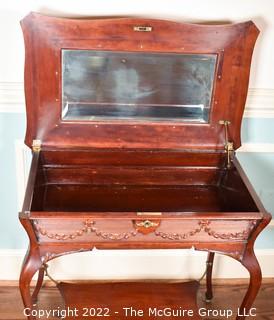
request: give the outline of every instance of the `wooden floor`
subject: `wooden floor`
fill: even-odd
[[[198,304],[200,308],[206,307],[208,309],[222,310],[227,309],[232,309],[234,312],[234,316],[227,319],[235,319],[236,310],[240,303],[247,287],[246,281],[234,281],[233,283],[231,281],[218,281],[214,286],[214,298],[211,304],[207,304],[203,302],[204,286],[200,288],[198,296]],[[11,284],[7,285],[3,284],[0,288],[0,320],[21,320],[25,319],[22,312],[23,308],[20,295],[17,286]],[[265,280],[254,306],[257,312],[257,316],[248,318],[248,319],[265,320],[274,320],[274,280]],[[54,287],[46,285],[41,291],[38,305],[40,309],[55,309],[64,307],[62,299],[58,290]],[[203,319],[212,319],[217,320],[226,318],[217,316],[212,316],[210,317],[203,317]],[[51,317],[47,319],[59,319]],[[188,319],[180,317],[179,319]],[[130,318],[128,319],[137,319],[136,318]],[[161,317],[164,319],[168,317]]]

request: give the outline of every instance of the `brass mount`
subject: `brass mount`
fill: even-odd
[[[47,263],[43,263],[43,268],[46,276],[54,283],[56,284],[54,285],[58,285],[60,283],[57,281],[49,274],[48,269],[48,265]]]
[[[228,134],[228,126],[232,123],[228,120],[221,120],[220,119],[219,124],[224,126],[225,132],[225,144],[224,149],[225,147],[225,151],[227,154],[227,168],[230,169],[232,165],[231,165],[233,157],[234,151],[234,146],[233,142],[229,141]]]
[[[146,221],[136,222],[136,226],[141,227],[147,228],[148,230],[148,228],[157,227],[159,224],[159,222],[154,222],[150,220],[144,220]]]
[[[32,148],[33,152],[39,152],[41,149],[41,144],[42,144],[41,140],[37,139],[34,139],[32,143]]]

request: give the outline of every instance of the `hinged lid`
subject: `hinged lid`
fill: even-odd
[[[25,40],[26,57],[25,66],[25,89],[27,108],[27,130],[25,142],[28,146],[32,146],[33,141],[41,141],[42,148],[122,148],[223,150],[225,145],[228,151],[228,142],[233,144],[235,149],[240,146],[240,128],[247,92],[252,51],[259,31],[251,21],[229,25],[197,25],[147,19],[67,19],[50,17],[32,13],[21,21]],[[227,133],[221,121],[228,121]]]

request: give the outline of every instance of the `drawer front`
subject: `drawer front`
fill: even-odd
[[[194,219],[138,219],[136,220],[126,219],[58,219],[41,219],[33,220],[35,231],[39,242],[100,242],[189,242],[214,242],[237,241],[246,241],[250,236],[257,224],[258,220],[246,220]]]

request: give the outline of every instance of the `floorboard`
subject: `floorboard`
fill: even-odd
[[[247,283],[240,281],[236,281],[233,283],[225,281],[220,283],[220,281],[214,285],[214,298],[211,304],[206,304],[203,300],[204,291],[205,289],[203,284],[201,287],[198,294],[198,307],[203,308],[218,310],[232,309],[234,313],[234,317],[230,317],[227,319],[235,319],[236,310],[240,303],[247,288]],[[0,320],[24,320],[23,311],[22,313],[23,308],[19,291],[17,286],[9,284],[0,286]],[[257,313],[256,317],[251,317],[248,319],[265,320],[274,320],[274,282],[270,280],[265,280],[254,305]],[[55,287],[49,286],[45,286],[40,292],[38,305],[40,309],[60,309],[64,308],[62,298],[59,292]],[[201,317],[204,319],[216,320],[225,318],[221,316],[211,316],[207,317]],[[56,317],[42,318],[43,319],[59,319]],[[179,319],[188,319],[180,317]]]

